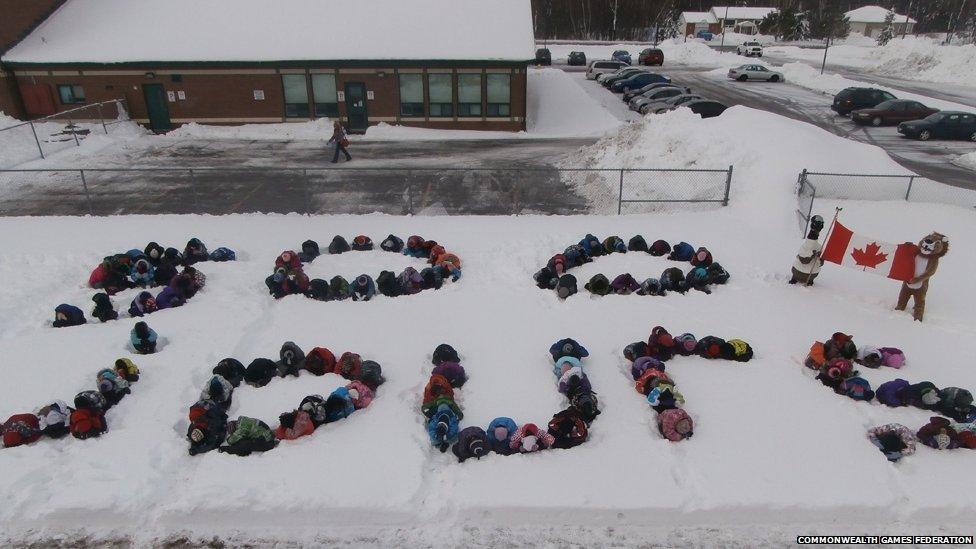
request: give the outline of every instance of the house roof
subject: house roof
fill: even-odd
[[[761,20],[769,14],[778,10],[772,7],[755,7],[715,6],[710,10],[714,17],[718,19],[740,20],[740,19]]]
[[[228,62],[396,60],[525,61],[534,58],[535,45],[529,0],[296,0],[69,0],[2,58],[3,62],[18,64],[179,62]]]
[[[845,13],[845,15],[851,22],[866,23],[884,23],[888,13],[894,11],[878,6],[865,6]],[[905,16],[895,13],[894,23],[905,23]],[[909,18],[908,23],[916,23],[916,20]]]
[[[683,12],[682,17],[685,23],[706,23],[713,24],[719,21],[709,12]]]

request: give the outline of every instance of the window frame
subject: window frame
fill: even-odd
[[[311,118],[312,111],[310,105],[309,88],[308,90],[309,83],[306,73],[292,73],[288,74],[280,74],[282,89],[282,96],[284,115],[284,119],[293,118]],[[293,102],[289,102],[287,94],[287,87],[285,83],[286,79],[295,79],[302,78],[305,99],[304,103]],[[289,106],[298,106],[297,114],[290,114],[289,110]]]
[[[454,118],[456,111],[454,103],[456,82],[453,73],[443,72],[426,72],[427,100],[428,117],[432,119],[437,118],[437,119]],[[449,101],[434,101],[434,87],[431,82],[432,78],[439,79],[446,78],[449,83],[448,92]],[[442,109],[445,105],[449,107],[449,111],[445,114]],[[435,114],[435,106],[439,107]]]
[[[315,118],[339,118],[339,113],[337,79],[335,72],[329,72],[325,73],[311,73],[309,82],[312,92],[310,100],[312,107],[312,113]],[[328,77],[332,79],[332,83],[334,102],[319,102],[315,90],[316,86],[315,81],[317,77],[321,78]],[[325,105],[324,112],[319,111],[319,105]]]
[[[488,118],[511,118],[512,92],[512,75],[509,70],[508,72],[487,72],[484,79],[485,85],[485,90],[484,94],[485,102],[485,116]],[[490,99],[490,82],[492,76],[501,77],[505,77],[507,81],[508,99],[506,103],[492,102]],[[504,109],[498,108],[504,105]],[[493,106],[496,108],[493,113]]]
[[[484,89],[485,83],[484,74],[481,72],[474,73],[470,72],[467,73],[459,73],[457,80],[457,105],[458,117],[465,118],[484,118],[484,110],[483,105],[485,97],[485,93]],[[462,101],[462,80],[472,78],[473,76],[478,78],[479,101],[477,103],[469,101]],[[473,113],[465,107],[469,109],[473,106],[477,106],[477,112]]]
[[[77,84],[58,84],[57,87],[59,99],[62,105],[68,105],[81,104],[86,102],[86,98],[83,85]],[[70,100],[65,101],[65,96],[62,92],[62,90],[67,90],[70,96]],[[79,97],[76,93],[79,89],[81,93]]]
[[[414,119],[426,117],[425,84],[425,79],[423,74],[418,72],[400,72],[397,76],[398,104],[398,117],[403,118]],[[404,102],[404,95],[403,82],[405,77],[409,79],[414,77],[419,80],[420,88],[420,102],[414,101]],[[419,105],[419,113],[412,110],[408,111],[404,109],[404,105],[411,105],[414,109]]]

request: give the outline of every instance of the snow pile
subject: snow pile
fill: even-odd
[[[814,126],[764,111],[736,105],[717,118],[703,119],[685,108],[661,115],[649,114],[640,122],[625,127],[618,133],[581,150],[565,162],[566,166],[613,168],[664,168],[723,169],[734,165],[731,208],[752,215],[781,217],[792,211],[795,201],[794,190],[797,174],[804,169],[842,173],[877,173],[898,174],[906,172],[877,147],[844,139]],[[619,182],[617,173],[603,176],[593,175],[577,182],[577,191],[593,201],[596,212],[615,211]],[[682,198],[716,198],[715,183],[704,188],[684,186],[671,190]],[[660,187],[653,187],[646,192],[661,193]],[[745,128],[762,128],[762,131],[747,132]]]
[[[813,289],[786,285],[797,244],[795,226],[778,212],[803,158],[778,159],[795,148],[753,152],[753,168],[740,177],[758,203],[751,216],[729,211],[651,216],[570,217],[208,216],[0,219],[0,353],[7,365],[0,416],[29,411],[53,398],[67,399],[93,384],[93,372],[124,355],[133,319],[54,330],[48,324],[54,306],[64,300],[90,310],[87,272],[108,252],[148,242],[180,243],[193,236],[238,250],[239,262],[199,264],[208,284],[187,306],[151,314],[146,320],[166,340],[158,355],[133,357],[143,373],[132,394],[109,412],[110,432],[96,440],[43,440],[31,446],[0,450],[0,488],[8,500],[0,509],[0,545],[27,539],[38,545],[130,540],[141,546],[183,545],[219,537],[234,545],[415,546],[577,545],[585,539],[593,546],[673,545],[675,538],[705,545],[784,546],[798,534],[864,530],[962,533],[976,507],[972,454],[966,450],[939,452],[927,448],[893,466],[864,438],[866,428],[896,420],[916,429],[928,421],[926,412],[853,402],[824,388],[799,364],[813,340],[842,329],[863,344],[899,346],[909,357],[904,369],[867,372],[873,384],[897,377],[974,389],[976,372],[964,358],[976,354],[976,321],[971,312],[976,252],[964,239],[975,231],[972,212],[945,206],[895,203],[845,204],[848,226],[893,241],[916,240],[935,228],[961,241],[942,262],[928,295],[928,317],[923,325],[891,309],[899,286],[868,274],[827,266]],[[359,353],[382,364],[387,381],[369,408],[264,455],[240,458],[214,453],[190,458],[186,451],[187,411],[220,358],[274,357],[285,340]],[[430,448],[418,410],[434,347],[444,341],[457,347],[470,379],[463,389],[465,424],[484,426],[499,414],[522,421],[546,422],[564,401],[556,389],[547,347],[562,337],[575,337],[589,349],[587,372],[604,409],[586,444],[571,450],[459,462]],[[441,241],[466,260],[463,279],[439,291],[401,298],[319,303],[297,295],[275,302],[262,285],[275,255],[311,236],[323,245],[336,235],[418,234]],[[712,295],[573,297],[563,302],[530,282],[534,269],[586,233],[683,240],[709,248],[733,276]],[[744,338],[757,352],[747,365],[678,357],[668,364],[695,422],[695,437],[676,445],[661,439],[646,401],[635,393],[621,349],[646,337],[656,322],[677,333]],[[304,375],[257,390],[245,386],[236,393],[230,415],[253,414],[272,423],[309,393],[329,394],[342,380]],[[374,272],[386,254],[357,252],[318,258],[313,265],[317,276]],[[657,275],[672,262],[632,252],[599,259],[582,270]],[[722,162],[736,157],[728,131],[717,129]],[[774,125],[763,146],[785,133]],[[389,266],[401,268],[407,260],[391,256]],[[801,131],[797,148],[811,144]],[[696,135],[714,125],[693,125]]]
[[[585,53],[588,63],[597,60],[607,60],[611,58],[613,51],[622,50],[630,52],[634,64],[636,65],[639,52],[646,48],[656,47],[663,51],[665,58],[665,68],[670,64],[680,64],[705,67],[736,66],[742,63],[744,59],[733,52],[721,52],[708,46],[704,42],[697,40],[684,41],[681,37],[662,42],[656,46],[650,43],[642,44],[621,44],[611,45],[582,43],[578,44],[563,44],[537,45],[550,49],[553,61],[565,61],[571,51],[581,51]]]
[[[65,133],[68,122],[41,122],[33,124],[37,137],[36,141],[30,126],[0,112],[0,168],[10,168],[41,158],[38,146],[38,140],[45,157],[68,161],[74,158],[89,156],[112,146],[122,146],[125,142],[148,135],[148,131],[137,123],[128,120],[115,122],[107,126],[108,136],[100,123],[74,123],[78,130],[89,132],[78,136],[80,146],[76,146],[74,138],[70,133]]]
[[[166,137],[201,139],[231,139],[254,140],[317,140],[326,141],[331,138],[333,131],[333,121],[328,118],[321,118],[316,120],[291,123],[251,124],[237,125],[206,125],[195,123],[185,124],[167,133]]]
[[[891,40],[885,47],[871,49],[869,59],[870,63],[868,67],[871,72],[916,80],[951,83],[976,86],[976,44],[943,45],[933,40],[922,37],[908,36],[904,39]]]
[[[953,162],[958,165],[974,170],[976,170],[976,151],[959,156]]]

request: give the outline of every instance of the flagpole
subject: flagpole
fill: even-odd
[[[813,260],[820,260],[822,265],[823,264],[822,260],[823,246],[828,241],[831,234],[837,222],[838,217],[840,212],[844,208],[840,207],[835,207],[835,215],[821,245],[821,256]],[[804,286],[811,286],[811,280],[812,274],[813,269],[811,268],[811,272],[807,273],[807,279]]]

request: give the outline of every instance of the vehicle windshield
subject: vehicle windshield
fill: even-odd
[[[924,118],[924,120],[931,123],[935,123],[939,122],[943,119],[945,115],[941,113],[936,113],[934,114],[927,116],[929,117]]]
[[[614,52],[613,55],[629,55],[629,52],[625,50],[618,50]]]
[[[894,110],[900,103],[895,101],[889,100],[890,101],[885,101],[877,105],[875,108],[879,110]]]

